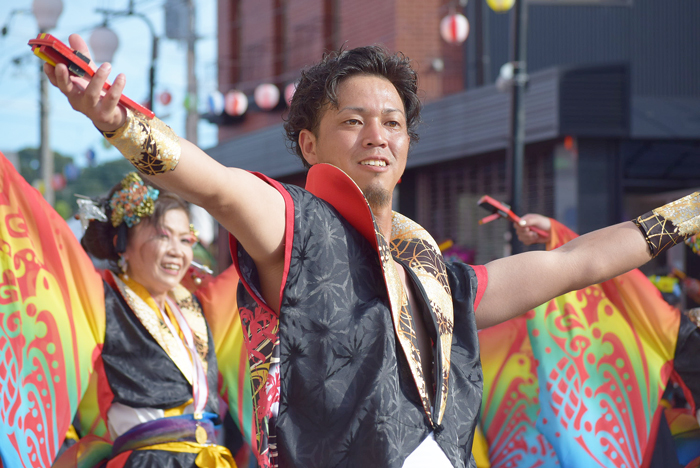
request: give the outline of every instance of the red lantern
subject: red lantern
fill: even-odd
[[[263,110],[270,110],[276,107],[279,102],[280,94],[279,89],[273,84],[265,83],[257,86],[254,92],[254,100],[258,107]]]
[[[469,24],[467,18],[463,15],[458,13],[454,13],[443,18],[440,24],[440,32],[443,39],[449,43],[458,44],[463,42],[467,39],[469,32]]]
[[[236,90],[233,90],[226,93],[224,103],[224,109],[226,113],[232,116],[239,116],[243,115],[246,111],[248,106],[248,99],[246,95],[240,91]]]
[[[62,190],[67,186],[67,182],[65,176],[61,173],[54,173],[51,179],[51,184],[54,190],[54,191],[58,191]]]
[[[163,91],[159,96],[159,100],[161,104],[166,106],[170,104],[172,100],[172,96],[170,92],[168,91]]]
[[[290,106],[295,92],[296,90],[297,84],[295,81],[294,83],[290,83],[286,85],[284,93],[285,101],[286,102],[288,106]]]

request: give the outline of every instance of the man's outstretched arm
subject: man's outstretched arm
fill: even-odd
[[[274,301],[270,305],[274,308],[280,285],[267,285],[270,276],[281,282],[283,255],[283,240],[285,223],[283,198],[277,191],[256,177],[243,170],[225,167],[210,157],[193,144],[172,134],[167,135],[167,127],[164,133],[153,132],[156,146],[170,158],[164,170],[152,171],[146,175],[160,186],[178,194],[187,200],[204,208],[234,235],[255,261],[260,271],[263,284],[263,294]],[[103,64],[90,81],[70,76],[65,65],[59,64],[55,68],[46,64],[44,69],[50,81],[66,95],[72,107],[87,116],[100,131],[109,134],[121,134],[120,138],[128,144],[129,135],[122,131],[128,127],[127,112],[117,103],[126,83],[124,75],[117,76],[110,90],[102,96],[102,87],[110,72],[109,64]],[[79,35],[70,35],[70,46],[89,57],[87,46]],[[135,146],[132,151],[137,158],[140,153]],[[121,152],[128,157],[122,146],[117,145]],[[267,295],[265,289],[278,292]]]
[[[554,250],[529,252],[496,260],[487,264],[488,285],[476,313],[477,324],[479,328],[492,326],[522,314],[562,294],[604,281],[624,273],[647,262],[651,256],[645,237],[633,222],[626,222],[589,233],[573,240]]]
[[[491,326],[519,315],[559,295],[605,281],[642,265],[666,248],[700,232],[700,191],[650,211],[632,222],[623,223],[593,232],[577,238],[552,251],[544,252],[530,252],[494,261],[486,265],[489,276],[488,285],[476,314],[477,324],[481,327]]]

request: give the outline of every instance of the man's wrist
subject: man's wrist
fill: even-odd
[[[128,119],[128,114],[130,111],[127,107],[118,106],[117,109],[119,112],[119,118],[118,122],[113,124],[111,123],[104,122],[99,125],[93,121],[93,125],[104,135],[106,133],[112,133],[117,131],[127,123]]]
[[[155,175],[164,173],[175,169],[179,161],[181,150],[179,138],[172,129],[156,117],[149,119],[139,113],[135,113],[126,108],[126,118],[124,124],[114,131],[101,131],[104,137],[114,146],[142,173],[148,175]]]
[[[105,130],[99,127],[95,123],[95,126],[97,129],[108,141],[124,133],[128,127],[130,123],[133,118],[133,113],[129,108],[125,109],[124,120],[121,125],[114,129],[110,130]]]

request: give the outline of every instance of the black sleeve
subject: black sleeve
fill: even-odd
[[[466,312],[473,316],[474,312],[474,302],[477,294],[478,284],[476,273],[470,265],[459,262],[447,262],[446,268],[453,301],[455,314],[461,310]]]
[[[675,369],[685,384],[691,392],[696,404],[700,404],[700,328],[693,323],[685,314],[681,314],[681,320],[679,328],[674,364]]]

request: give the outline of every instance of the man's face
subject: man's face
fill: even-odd
[[[410,140],[407,130],[405,110],[401,98],[392,83],[382,77],[367,75],[358,75],[343,80],[338,87],[338,108],[330,107],[324,110],[316,136],[308,130],[301,131],[300,145],[309,164],[329,163],[343,170],[358,184],[373,208],[391,206],[391,197],[394,188],[405,169]]]

